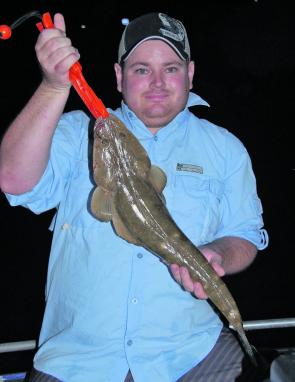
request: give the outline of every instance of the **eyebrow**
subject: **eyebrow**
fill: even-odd
[[[184,62],[185,64],[185,61],[180,61],[182,62],[176,61],[172,61],[170,62],[164,63],[163,66],[166,67],[174,65],[182,67]],[[138,61],[140,62],[136,62],[130,65],[129,68],[133,68],[135,66],[146,66],[146,67],[150,66],[150,64],[146,62],[142,62]]]
[[[135,66],[141,65],[142,66],[149,66],[149,64],[145,62],[136,62],[132,64],[128,67],[131,68]]]

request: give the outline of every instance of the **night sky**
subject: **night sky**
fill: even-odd
[[[190,110],[197,115],[226,128],[237,136],[245,145],[250,155],[257,180],[258,194],[262,201],[264,212],[263,217],[270,239],[269,247],[259,253],[257,259],[245,272],[232,276],[227,276],[225,280],[237,302],[244,320],[295,317],[294,289],[294,178],[295,174],[293,126],[295,75],[295,52],[294,14],[291,8],[292,2],[268,0],[254,1],[194,1],[194,10],[183,1],[174,4],[170,1],[151,1],[134,6],[129,5],[129,1],[84,1],[79,5],[64,1],[39,1],[11,2],[0,12],[0,24],[10,24],[24,14],[33,10],[43,12],[62,12],[65,17],[68,35],[80,52],[84,75],[89,84],[106,105],[115,108],[120,104],[120,95],[116,89],[113,65],[117,56],[117,50],[123,27],[120,20],[124,17],[133,18],[147,12],[160,11],[182,20],[188,32],[193,58],[197,64],[193,90],[205,99],[211,107],[198,106]],[[4,195],[0,193],[1,231],[0,290],[1,295],[0,342],[4,342],[37,339],[44,309],[44,289],[51,237],[48,227],[55,211],[51,211],[37,216],[22,207],[10,208]],[[21,109],[39,83],[41,76],[34,50],[35,42],[39,32],[35,26],[37,19],[30,19],[14,31],[10,40],[0,42],[1,72],[1,135]],[[275,331],[250,332],[249,337],[257,347],[280,347],[295,346],[295,329],[279,329]],[[65,111],[86,108],[73,89]],[[0,354],[0,372],[8,372],[10,361]],[[16,357],[13,368],[17,370],[23,366],[22,360]],[[31,358],[31,353],[22,356]]]

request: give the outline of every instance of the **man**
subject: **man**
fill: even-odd
[[[88,210],[89,195],[94,188],[89,171],[88,134],[89,117],[79,111],[62,114],[70,92],[69,69],[79,58],[79,54],[66,36],[63,17],[58,13],[54,19],[56,29],[44,30],[37,39],[36,52],[43,71],[42,82],[28,103],[11,125],[3,138],[0,154],[0,185],[12,205],[22,205],[37,213],[57,207],[46,289],[46,308],[31,380],[76,382],[117,381],[155,382],[176,381],[232,381],[241,374],[243,353],[236,340],[229,330],[225,330],[218,316],[206,300],[207,296],[199,283],[193,283],[186,269],[175,264],[168,268],[155,256],[142,248],[128,243],[115,234],[110,224],[96,220]],[[121,107],[112,112],[123,121],[145,148],[152,162],[164,170],[168,180],[164,193],[168,209],[176,223],[200,249],[220,276],[241,271],[252,263],[258,250],[267,246],[267,234],[262,228],[261,208],[249,157],[242,143],[226,130],[196,117],[188,109],[189,105],[206,104],[198,95],[189,92],[193,85],[194,66],[185,29],[181,22],[161,13],[151,13],[135,19],[126,27],[120,43],[118,61],[115,65],[117,87],[123,98]]]

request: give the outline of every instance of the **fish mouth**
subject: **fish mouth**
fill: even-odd
[[[94,131],[97,133],[99,133],[104,127],[105,129],[106,123],[105,119],[101,118],[103,117],[98,117],[96,121],[94,127]]]

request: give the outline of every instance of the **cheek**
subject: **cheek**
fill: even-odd
[[[148,81],[143,79],[138,79],[130,78],[125,84],[125,88],[129,90],[128,91],[132,92],[136,91],[138,93],[144,91],[148,85]]]
[[[129,79],[129,81],[125,81],[123,84],[123,95],[125,100],[130,104],[135,104],[139,103],[140,99],[140,95],[145,91],[146,87],[146,85],[144,81],[137,81]]]
[[[178,78],[174,78],[174,79],[171,83],[171,87],[179,92],[179,94],[182,94],[183,92],[183,90],[187,91],[190,87],[189,81],[187,77],[176,77]]]

